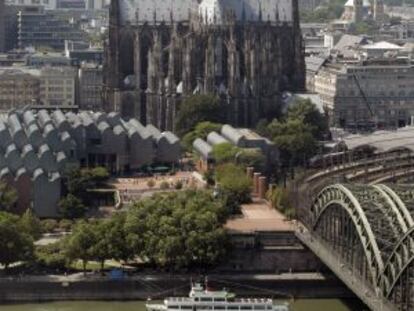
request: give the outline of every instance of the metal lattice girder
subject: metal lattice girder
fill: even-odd
[[[379,285],[382,290],[385,297],[389,297],[390,296],[400,277],[406,269],[411,263],[414,259],[414,227],[412,227],[398,242],[388,260],[385,264],[383,273],[379,276]]]
[[[352,248],[355,240],[343,239],[340,232],[331,231],[333,227],[345,228],[352,223],[361,251],[362,257],[356,259],[365,264],[362,268],[373,290],[384,299],[392,300],[401,310],[412,310],[413,301],[412,293],[414,286],[413,266],[414,262],[414,185],[403,185],[399,184],[388,186],[383,184],[375,185],[360,185],[356,184],[348,185],[335,184],[325,188],[319,193],[311,207],[311,220],[308,226],[315,234],[322,233],[322,237],[331,245],[334,250],[340,245],[345,248],[345,257],[347,254],[346,247]],[[338,208],[341,216],[335,219]]]
[[[411,185],[397,185],[390,187],[383,185],[378,185],[383,189],[396,201],[404,216],[408,226],[408,230],[406,230],[404,236],[402,236],[396,244],[384,267],[384,271],[380,276],[378,281],[383,293],[386,297],[390,296],[398,281],[401,276],[414,259],[414,222],[410,213],[406,205],[406,202],[414,200],[414,187]]]
[[[328,186],[318,195],[312,208],[313,220],[313,230],[317,227],[320,220],[323,216],[326,210],[333,206],[338,205],[345,209],[353,222],[362,245],[366,259],[369,264],[368,268],[371,275],[373,287],[376,287],[377,279],[383,270],[384,268],[384,263],[376,240],[370,224],[359,202],[350,190],[342,184],[335,184],[337,185]]]
[[[378,184],[380,185],[376,185],[377,189],[380,189],[386,193],[391,199],[399,210],[401,215],[404,219],[407,228],[405,231],[414,226],[414,221],[404,202],[403,202],[398,194],[392,189],[386,185],[382,184]]]

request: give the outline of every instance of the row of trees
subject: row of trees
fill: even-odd
[[[54,269],[66,269],[73,262],[81,261],[85,271],[88,262],[92,261],[99,262],[102,270],[107,260],[115,260],[120,262],[141,261],[156,267],[160,267],[172,270],[183,268],[205,268],[215,265],[225,258],[228,247],[227,238],[223,225],[230,213],[222,199],[215,197],[211,191],[201,191],[189,190],[187,191],[161,194],[136,202],[127,212],[114,214],[110,219],[100,219],[80,220],[73,227],[72,233],[58,243],[35,247],[33,242],[41,236],[41,222],[29,211],[21,217],[4,212],[0,213],[0,264],[7,267],[16,262],[24,262]]]
[[[107,260],[115,260],[120,262],[141,261],[156,267],[160,267],[172,270],[183,268],[210,267],[224,259],[228,248],[227,237],[222,226],[230,213],[221,198],[215,198],[211,192],[190,190],[187,191],[161,194],[136,202],[126,213],[118,213],[109,219],[91,220],[81,220],[74,225],[72,233],[59,243],[37,247],[33,257],[36,263],[46,267],[57,269],[66,267],[72,262],[81,261],[85,271],[88,262],[92,261],[99,262],[102,270]],[[13,259],[24,260],[29,260],[30,256]]]

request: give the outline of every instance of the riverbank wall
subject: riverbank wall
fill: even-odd
[[[187,296],[190,288],[191,275],[158,275],[156,276],[143,276],[127,277],[121,280],[111,280],[104,277],[83,277],[77,280],[61,277],[57,278],[49,277],[25,277],[17,279],[0,279],[0,303],[14,303],[79,300],[136,300],[159,299],[169,296]],[[309,275],[303,274],[288,274],[284,275],[213,275],[209,276],[211,286],[218,289],[225,287],[239,295],[249,297],[256,296],[293,299],[298,298],[354,298],[353,294],[334,277],[326,277],[316,274]]]

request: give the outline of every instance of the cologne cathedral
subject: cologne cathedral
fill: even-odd
[[[305,83],[304,49],[299,24],[298,0],[111,0],[109,36],[105,49],[105,88],[104,95],[106,111],[119,111],[123,117],[135,117],[145,124],[152,124],[162,129],[174,130],[174,119],[181,102],[187,97],[196,94],[215,94],[220,98],[227,121],[235,126],[254,126],[258,120],[268,115],[279,106],[282,92],[287,91],[303,90]]]

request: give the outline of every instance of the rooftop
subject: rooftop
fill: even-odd
[[[402,47],[385,41],[382,41],[362,46],[361,48],[365,50],[401,50],[404,48]]]

